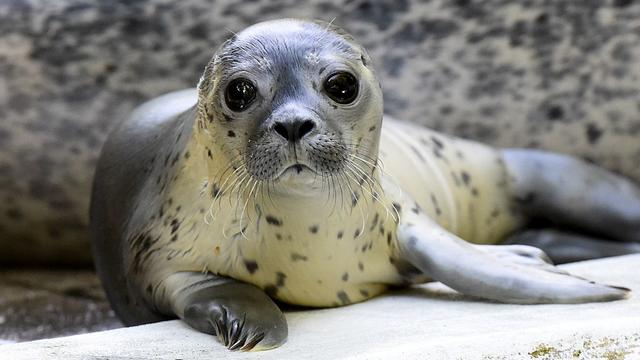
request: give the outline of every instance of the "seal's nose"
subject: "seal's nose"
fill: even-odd
[[[285,139],[291,142],[297,142],[299,141],[313,130],[316,124],[311,120],[296,119],[291,121],[278,121],[274,123],[273,130]]]

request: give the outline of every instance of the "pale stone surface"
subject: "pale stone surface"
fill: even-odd
[[[282,348],[258,353],[230,353],[211,337],[192,330],[178,320],[143,326],[41,341],[0,346],[0,359],[278,359],[412,359],[640,359],[640,279],[638,275],[639,255],[570,264],[564,267],[572,272],[599,281],[633,288],[634,293],[628,300],[599,304],[522,306],[481,302],[458,295],[438,284],[434,284],[398,292],[363,303],[336,309],[287,312],[290,329],[289,341]]]

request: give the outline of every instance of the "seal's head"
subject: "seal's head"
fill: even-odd
[[[382,117],[382,94],[367,53],[351,36],[331,24],[290,19],[259,23],[237,34],[223,44],[207,67],[198,87],[199,93],[198,108],[199,112],[198,129],[205,134],[204,141],[218,154],[209,161],[221,161],[220,156],[239,173],[245,173],[253,182],[269,183],[271,192],[312,194],[323,186],[336,182],[361,179],[364,173],[370,175],[376,163],[380,128]]]

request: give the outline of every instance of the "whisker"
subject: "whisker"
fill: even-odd
[[[253,193],[256,187],[259,183],[259,181],[257,180],[253,180],[253,185],[251,189],[243,207],[242,210],[239,222],[240,228],[240,232],[245,239],[248,240],[247,236],[244,232],[244,227],[243,220],[245,212],[247,205],[251,199]],[[249,222],[250,224],[251,220],[249,217]]]

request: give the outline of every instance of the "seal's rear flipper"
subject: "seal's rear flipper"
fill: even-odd
[[[576,158],[565,155],[538,150],[526,149],[503,149],[502,154],[508,174],[508,186],[516,206],[525,214],[534,219],[548,220],[562,228],[569,228],[585,234],[595,234],[603,239],[640,243],[640,187],[628,179]]]
[[[415,217],[409,222],[399,224],[398,237],[400,256],[432,278],[464,294],[507,303],[533,304],[546,303],[579,303],[617,300],[625,298],[630,290],[625,288],[600,284],[565,273],[550,265],[544,266],[530,265],[525,262],[512,261],[507,257],[494,255],[491,251],[468,243],[447,231],[426,217]]]
[[[605,239],[554,229],[531,229],[516,233],[503,242],[503,244],[519,244],[533,246],[543,250],[552,259],[554,263],[564,263],[616,256],[640,253],[640,243],[624,242],[615,241],[610,239]]]

